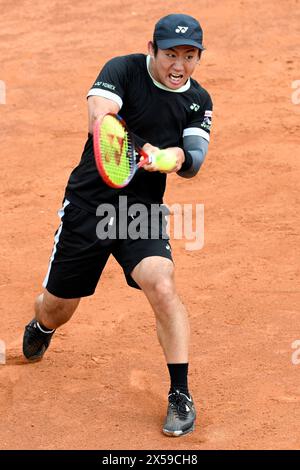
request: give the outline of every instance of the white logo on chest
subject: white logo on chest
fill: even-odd
[[[198,111],[200,107],[200,106],[195,103],[193,103],[190,107],[191,110]]]

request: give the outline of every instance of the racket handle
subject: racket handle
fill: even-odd
[[[143,151],[141,152],[140,150],[140,154],[143,158],[143,160],[140,160],[137,165],[139,169],[147,164],[155,163],[154,162],[155,160],[155,156],[153,155],[147,154],[147,153]]]

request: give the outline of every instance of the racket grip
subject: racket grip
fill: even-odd
[[[147,164],[150,164],[155,163],[155,156],[150,154],[143,154],[142,156],[143,160],[140,160],[138,164],[138,168],[140,168]]]
[[[151,153],[148,157],[148,164],[155,164],[156,159],[155,156],[156,155],[151,155]]]

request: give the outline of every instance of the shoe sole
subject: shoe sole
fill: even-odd
[[[25,358],[27,361],[32,363],[34,362],[38,362],[42,360],[43,358],[43,356],[39,357],[29,357],[29,358],[27,357],[23,354]]]
[[[45,353],[47,349],[47,347],[42,353],[27,357],[24,352],[24,350],[23,349],[23,354],[27,361],[32,362],[38,362],[42,360]]]
[[[170,431],[166,429],[163,429],[163,433],[168,436],[171,437],[180,437],[184,435],[188,434],[194,431],[195,427],[194,423],[192,426],[192,427],[184,431]]]

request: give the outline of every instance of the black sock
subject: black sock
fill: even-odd
[[[187,378],[188,374],[188,363],[179,363],[175,364],[167,364],[169,370],[171,382],[170,390],[169,394],[177,390],[189,396],[188,386],[188,382]]]

